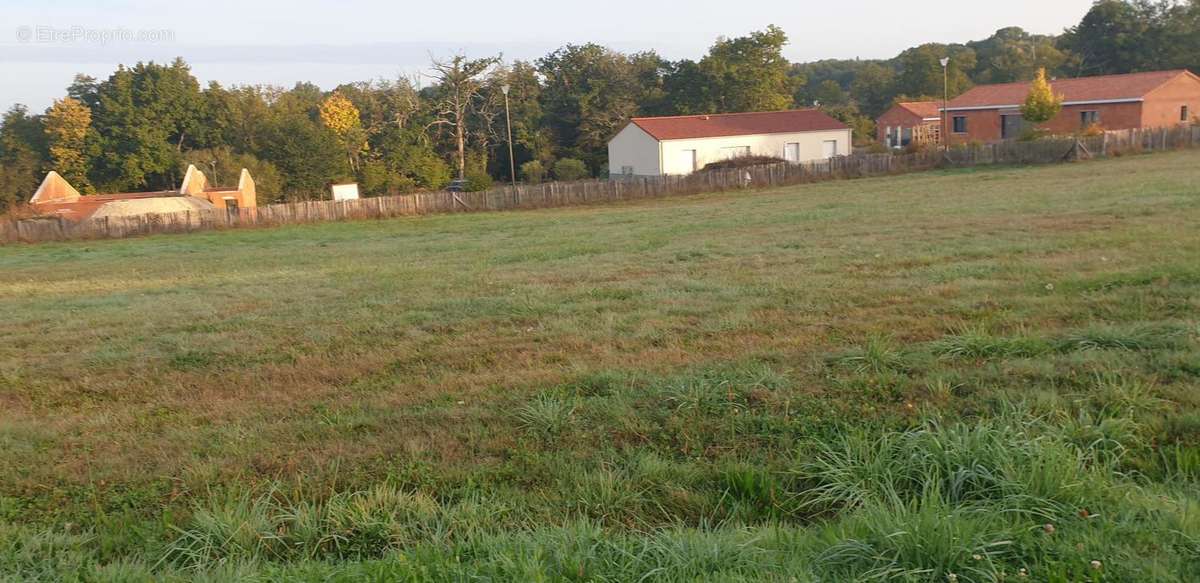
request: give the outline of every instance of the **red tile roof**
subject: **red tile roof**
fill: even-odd
[[[1148,93],[1180,75],[1191,74],[1185,70],[1164,71],[1055,80],[1050,81],[1054,93],[1063,95],[1065,102],[1136,100],[1142,99]],[[1016,106],[1023,103],[1029,91],[1030,82],[978,86],[950,101],[948,109]]]
[[[664,117],[633,118],[631,122],[659,141],[669,140],[801,132],[837,130],[845,130],[849,127],[815,108],[785,111]]]
[[[897,106],[907,110],[913,114],[924,119],[939,118],[941,103],[933,101],[927,101],[923,102],[905,102],[897,103]]]

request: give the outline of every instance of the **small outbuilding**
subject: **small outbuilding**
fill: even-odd
[[[852,146],[850,127],[815,108],[789,111],[635,118],[609,142],[609,173],[614,178],[692,174],[710,163],[745,156],[769,156],[795,163],[831,158],[850,154]]]
[[[876,120],[877,134],[878,141],[890,148],[903,148],[911,145],[932,144],[940,143],[940,130],[941,122],[940,103],[932,101],[898,102]]]

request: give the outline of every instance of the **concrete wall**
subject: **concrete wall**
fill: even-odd
[[[630,123],[610,141],[608,146],[609,158],[609,171],[611,176],[619,176],[623,174],[623,168],[632,167],[634,176],[657,176],[661,174],[660,167],[660,143],[635,124]]]
[[[693,169],[688,167],[683,151],[696,150],[696,169],[702,169],[706,165],[726,158],[726,148],[748,148],[749,155],[785,158],[785,144],[799,143],[799,162],[826,158],[822,149],[824,141],[837,141],[837,155],[848,155],[852,153],[851,130],[839,130],[783,134],[770,134],[666,141],[662,142],[662,157],[665,175],[684,175],[692,173]]]

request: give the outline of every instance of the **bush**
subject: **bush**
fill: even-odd
[[[187,164],[192,164],[205,173],[212,186],[235,186],[240,177],[240,173],[243,168],[248,169],[255,183],[258,204],[266,204],[283,199],[284,181],[277,167],[270,162],[261,160],[250,154],[236,153],[227,147],[193,150],[184,153],[179,166],[181,175],[185,172]]]
[[[363,164],[360,174],[360,186],[365,196],[378,196],[395,195],[416,190],[418,186],[414,180],[406,176],[392,171],[381,161],[369,160]]]
[[[1031,142],[1039,140],[1049,136],[1050,132],[1046,129],[1033,127],[1024,131],[1018,139],[1021,142]]]
[[[703,169],[704,171],[715,170],[720,170],[788,163],[784,159],[772,156],[740,156],[707,164]]]
[[[523,163],[520,167],[520,173],[526,182],[533,184],[538,184],[544,181],[547,173],[545,166],[539,160],[534,160]]]
[[[563,181],[571,181],[580,180],[589,177],[590,174],[585,163],[581,160],[568,158],[564,158],[557,161],[553,167],[553,173],[556,180]]]
[[[490,189],[493,185],[493,178],[485,172],[479,171],[472,171],[467,174],[465,190],[468,192],[476,192]]]

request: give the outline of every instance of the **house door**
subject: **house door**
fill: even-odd
[[[1020,137],[1024,130],[1024,121],[1021,115],[1002,115],[1002,139],[1015,139]]]
[[[827,159],[836,157],[839,155],[838,150],[838,145],[837,140],[823,141],[823,157]]]
[[[697,170],[697,151],[694,149],[689,149],[687,150],[681,150],[679,156],[679,168],[682,173],[690,174]]]
[[[784,157],[787,162],[794,163],[798,163],[800,160],[800,143],[785,143]]]

